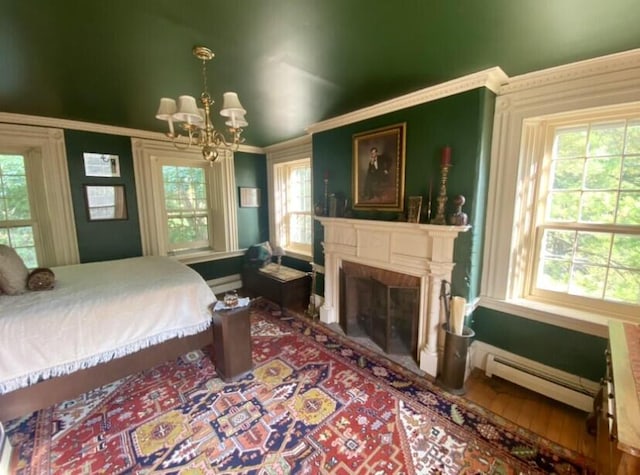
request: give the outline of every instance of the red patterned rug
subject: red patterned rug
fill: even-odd
[[[208,356],[212,348],[190,354],[92,391],[77,398],[8,423],[8,435],[19,458],[18,474],[139,474],[156,473],[189,475],[218,473],[285,474],[426,474],[593,473],[593,463],[467,403],[462,398],[445,394],[419,376],[318,324],[294,314],[279,315],[270,303],[258,300],[251,309],[254,370],[235,382],[225,383],[219,379]]]

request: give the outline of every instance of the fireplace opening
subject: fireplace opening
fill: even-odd
[[[340,274],[341,301],[340,324],[346,335],[354,338],[367,337],[388,354],[409,355],[417,361],[417,349],[419,306],[419,278],[362,265],[344,262]]]

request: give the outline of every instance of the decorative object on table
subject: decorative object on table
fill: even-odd
[[[406,122],[386,127],[353,135],[352,145],[353,155],[353,208],[363,210],[404,211],[405,157]]]
[[[430,178],[429,185],[428,198],[428,202],[426,212],[426,218],[425,222],[427,223],[431,223],[432,213],[432,196],[433,182],[433,178]]]
[[[236,307],[238,304],[238,295],[236,291],[235,290],[231,290],[231,291],[226,292],[224,296],[224,303],[226,307],[231,308]]]
[[[285,254],[285,250],[280,246],[276,246],[273,250],[273,256],[277,258],[278,273],[281,269],[281,262],[282,258]]]
[[[414,223],[420,223],[420,216],[422,205],[422,200],[423,200],[422,196],[411,196],[408,200],[407,222]]]
[[[343,192],[337,192],[329,195],[329,217],[343,217],[345,212],[346,204],[346,200]]]
[[[329,203],[328,186],[329,176],[328,171],[325,171],[323,180],[324,186],[323,216],[328,216],[329,214]]]
[[[448,224],[453,225],[462,226],[467,225],[468,219],[467,214],[462,211],[462,207],[466,201],[464,195],[457,195],[452,201],[455,207],[455,210],[453,214],[449,215],[448,220]]]
[[[451,147],[447,146],[442,149],[440,169],[441,167],[441,180],[439,194],[437,198],[437,208],[436,215],[431,224],[443,225],[446,224],[445,216],[447,199],[447,192],[446,187],[449,169],[451,166]]]
[[[273,251],[269,242],[267,241],[250,246],[244,256],[244,263],[245,267],[254,268],[260,268],[271,262]]]
[[[248,297],[239,298],[236,292],[235,291],[227,292],[222,300],[218,300],[212,305],[214,313],[221,310],[229,310],[249,306],[252,300]],[[226,304],[229,303],[230,305]]]
[[[187,95],[179,96],[177,104],[174,99],[164,97],[160,99],[160,104],[156,115],[157,119],[168,121],[169,130],[166,134],[173,142],[177,149],[184,149],[194,146],[201,148],[203,158],[212,163],[218,158],[219,150],[230,149],[236,152],[245,139],[241,137],[243,129],[248,123],[245,118],[246,111],[242,106],[235,92],[225,92],[223,96],[223,105],[219,114],[227,119],[225,124],[228,128],[230,139],[214,128],[210,115],[212,106],[214,102],[209,93],[207,83],[207,62],[214,58],[214,54],[209,48],[202,46],[196,46],[193,50],[193,55],[202,62],[202,72],[203,90],[199,98],[204,109],[198,109],[195,98]],[[181,122],[181,127],[187,135],[183,135],[174,131],[173,121]]]

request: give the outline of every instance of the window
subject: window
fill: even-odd
[[[638,121],[640,117],[640,90],[637,86],[640,53],[627,52],[518,76],[502,87],[495,105],[482,272],[481,294],[478,306],[598,336],[607,336],[607,325],[611,319],[640,322],[640,304],[638,300],[638,208]]]
[[[189,249],[205,249],[209,247],[209,218],[210,208],[207,193],[207,182],[204,167],[192,167],[163,165],[162,169],[164,189],[164,205],[168,226],[169,249],[173,251],[183,251]]]
[[[289,252],[305,254],[311,254],[313,217],[312,212],[311,185],[311,164],[309,158],[280,164],[274,165],[278,194],[276,200],[277,230],[278,228],[277,242]]]
[[[269,195],[269,210],[270,240],[274,245],[278,245],[284,248],[287,254],[300,259],[310,260],[312,256],[313,228],[311,164],[311,155],[312,149],[311,136],[306,136],[267,148],[267,164]]]
[[[27,267],[32,268],[37,267],[38,263],[34,233],[34,221],[30,210],[28,186],[25,165],[25,158],[21,155],[0,155],[0,243],[12,247],[21,256]]]
[[[603,120],[551,121],[547,124],[545,154],[540,170],[538,207],[534,229],[536,248],[533,253],[529,291],[531,296],[552,302],[588,308],[597,308],[622,314],[630,310],[627,306],[640,306],[640,111],[627,116],[609,117]]]
[[[144,255],[176,255],[182,262],[193,263],[239,255],[237,229],[237,200],[232,151],[222,152],[214,163],[205,162],[199,149],[178,151],[171,143],[137,139],[133,142],[137,196],[141,219],[141,231]]]
[[[47,267],[79,263],[79,258],[64,145],[62,130],[0,123],[0,243],[15,248],[28,268]]]

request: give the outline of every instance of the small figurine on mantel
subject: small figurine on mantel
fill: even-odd
[[[455,207],[455,212],[448,217],[448,224],[453,225],[459,226],[463,226],[467,225],[468,219],[467,214],[462,211],[462,207],[466,201],[464,195],[457,195],[452,201]]]

